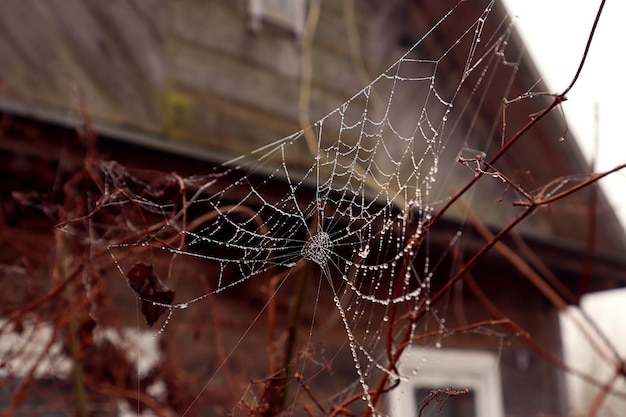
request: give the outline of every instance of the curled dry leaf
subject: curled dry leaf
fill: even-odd
[[[169,288],[162,283],[154,273],[152,265],[138,262],[131,268],[126,277],[130,286],[141,301],[142,307],[142,312],[149,326],[151,326],[157,321],[161,314],[166,311],[173,301],[175,296],[175,291]]]

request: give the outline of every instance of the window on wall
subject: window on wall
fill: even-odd
[[[593,403],[604,388],[610,388],[610,391],[615,393],[626,392],[626,382],[623,378],[613,379],[620,364],[612,362],[614,353],[606,349],[606,338],[621,358],[626,358],[626,335],[624,322],[626,299],[626,289],[622,288],[583,295],[579,307],[570,306],[567,313],[560,313],[560,325],[565,363],[571,368],[584,375],[591,375],[600,383],[607,383],[605,387],[590,382],[571,372],[566,375],[566,384],[572,415],[586,415],[596,406],[598,416],[622,416],[626,407],[626,399],[619,395],[608,395],[600,405]],[[587,320],[591,321],[603,336],[599,336],[595,329],[589,327]]]
[[[393,417],[417,416],[424,417],[477,417],[481,416],[502,417],[503,413],[501,388],[497,356],[490,352],[447,349],[412,349],[403,356],[399,370],[403,378],[399,387],[391,392],[389,403],[389,414]]]
[[[262,22],[265,21],[283,27],[292,31],[300,38],[304,31],[306,8],[306,0],[249,0],[248,4],[251,21],[251,28],[255,31],[261,30]]]

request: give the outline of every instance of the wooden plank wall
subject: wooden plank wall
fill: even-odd
[[[266,24],[254,34],[250,29],[246,1],[204,1],[188,0],[173,2],[144,1],[140,2],[67,0],[63,2],[13,2],[5,7],[0,17],[0,30],[4,40],[0,45],[0,74],[3,80],[2,93],[36,105],[63,110],[76,107],[78,90],[90,115],[97,121],[186,141],[212,148],[220,148],[235,155],[248,151],[298,130],[298,100],[300,85],[302,42],[288,29]],[[362,14],[368,9],[362,1],[356,11],[357,27],[347,27],[342,2],[324,1],[314,43],[310,119],[314,120],[329,112],[362,88],[363,84],[355,74],[346,30],[364,31]]]

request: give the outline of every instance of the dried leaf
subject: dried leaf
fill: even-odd
[[[158,319],[168,308],[166,305],[171,305],[175,296],[175,291],[165,286],[154,273],[152,266],[139,262],[134,265],[128,273],[126,277],[130,286],[136,294],[141,300],[142,308],[142,312],[149,326],[152,326]]]

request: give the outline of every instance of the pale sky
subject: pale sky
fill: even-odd
[[[626,40],[626,2],[622,0],[607,0],[587,61],[578,82],[568,95],[569,100],[563,105],[570,129],[576,136],[584,153],[590,158],[594,151],[594,105],[599,104],[598,153],[596,159],[596,171],[604,171],[626,162],[626,135],[622,126],[626,121],[626,84],[624,80],[626,72],[626,56],[623,51]],[[534,60],[552,92],[560,92],[565,89],[573,77],[584,50],[585,44],[599,5],[600,0],[503,0],[511,15],[517,16],[516,26],[521,33]],[[626,170],[622,171],[600,182],[625,225],[626,223]]]
[[[626,2],[622,0],[607,0],[585,67],[576,85],[568,95],[569,99],[563,106],[570,127],[588,158],[594,153],[594,107],[597,102],[599,106],[599,139],[596,171],[604,171],[626,162],[626,135],[622,126],[626,121],[626,84],[623,80],[626,74],[626,59],[623,45],[626,40]],[[555,92],[562,92],[571,81],[582,55],[600,0],[504,0],[511,14],[518,16],[516,24],[549,88]],[[623,307],[626,299],[626,289],[589,294],[584,297],[582,306],[619,348],[624,355],[626,329],[624,321],[616,318],[624,317]],[[599,378],[607,379],[611,369],[599,363],[597,357],[585,343],[585,339],[563,315],[562,324],[566,361],[577,368],[592,371]],[[621,219],[626,225],[626,169],[600,182]],[[590,406],[588,390],[579,378],[568,378],[571,400],[572,412],[581,414],[587,412]],[[624,407],[624,402],[612,405],[616,410]]]

